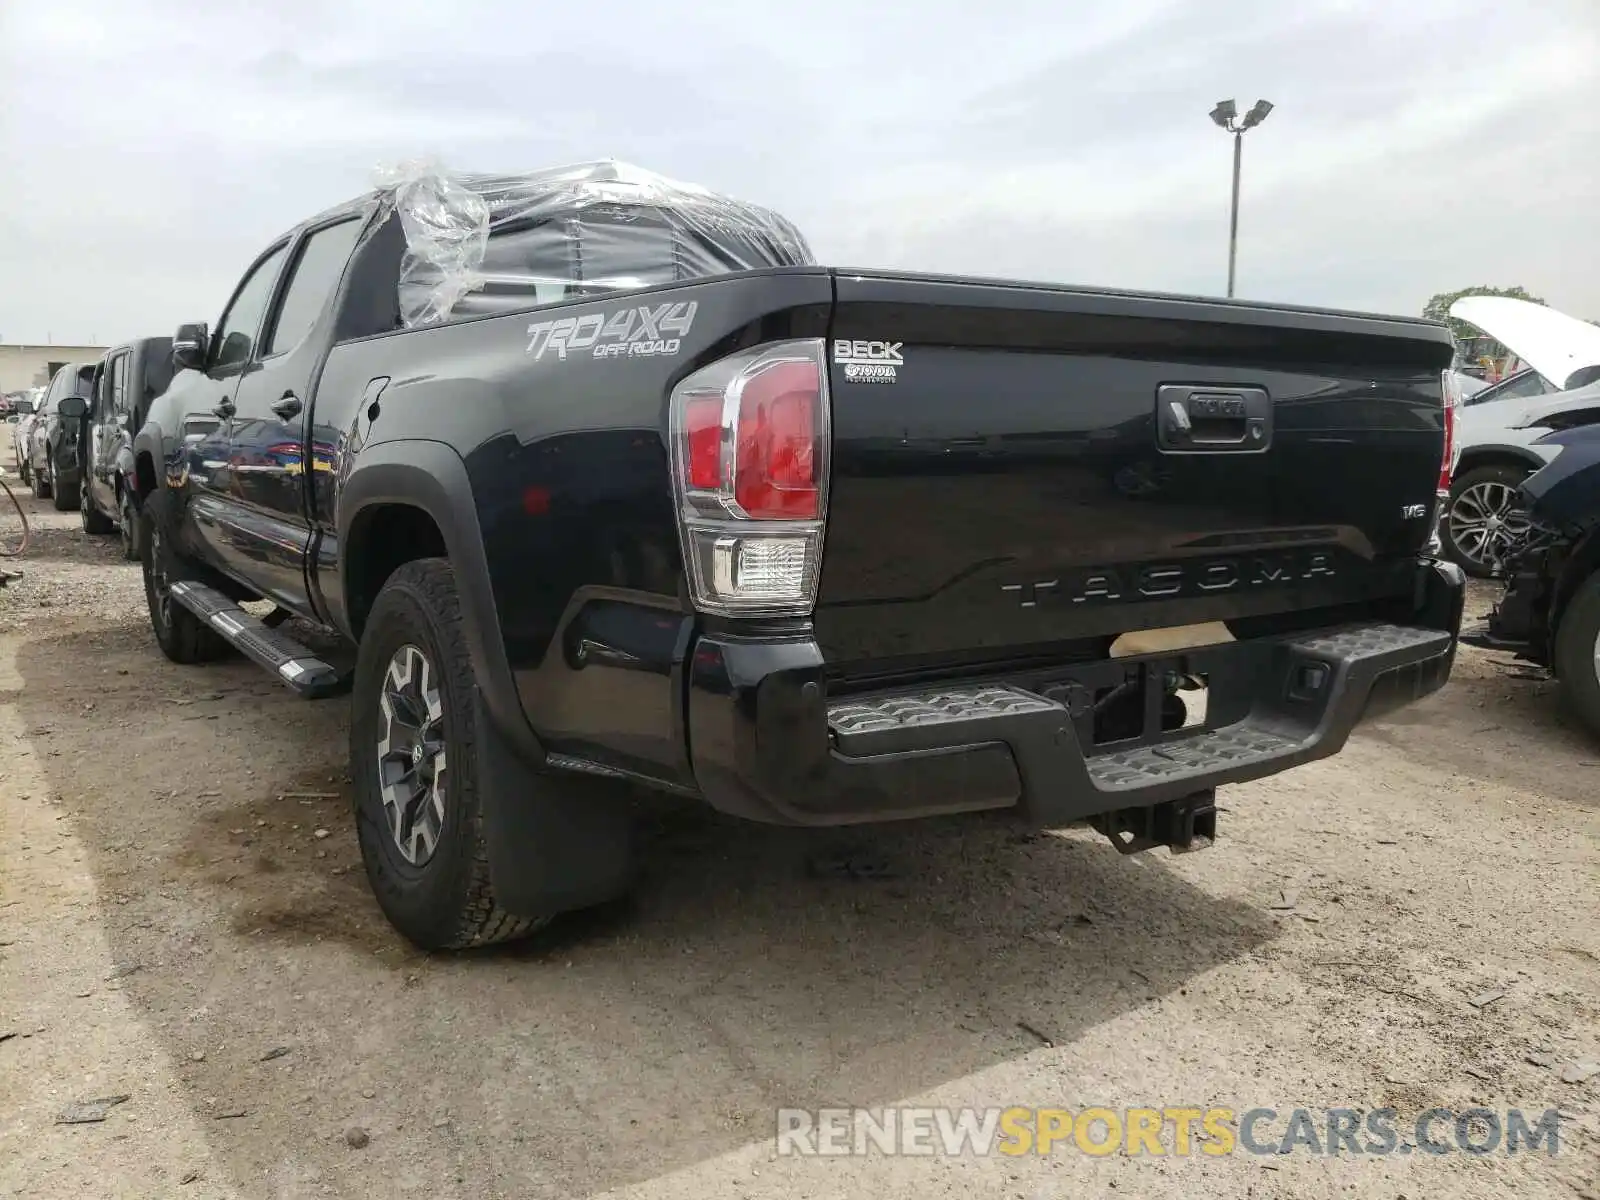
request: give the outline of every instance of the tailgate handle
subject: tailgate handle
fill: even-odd
[[[1270,446],[1272,433],[1272,406],[1270,396],[1261,388],[1167,385],[1157,389],[1156,426],[1158,446],[1164,451],[1177,453],[1262,452]]]

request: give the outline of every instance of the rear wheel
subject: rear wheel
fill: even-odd
[[[81,485],[77,484],[64,484],[56,483],[54,487],[54,492],[52,501],[54,509],[58,511],[69,511],[80,506]]]
[[[358,839],[369,880],[384,914],[401,933],[424,950],[452,950],[514,939],[534,932],[551,918],[514,916],[498,908],[489,877],[478,782],[472,670],[463,636],[454,572],[445,559],[425,559],[403,565],[389,578],[372,606],[361,640],[353,685],[350,770],[356,789]]]
[[[1487,578],[1492,575],[1500,555],[1506,552],[1527,529],[1527,516],[1517,506],[1517,492],[1529,473],[1525,468],[1496,464],[1474,468],[1452,482],[1448,508],[1441,533],[1446,555],[1474,577]]]
[[[1591,575],[1581,584],[1564,611],[1554,641],[1553,664],[1567,703],[1591,732],[1600,737],[1600,572]]]
[[[171,594],[171,582],[192,577],[196,573],[177,553],[169,538],[173,520],[171,494],[159,488],[144,502],[140,537],[144,583],[153,632],[164,654],[172,661],[183,664],[212,661],[224,656],[230,648],[226,642],[197,616],[177,603]]]
[[[124,556],[129,561],[138,561],[140,557],[139,534],[139,517],[134,505],[131,490],[123,489],[119,499],[120,521],[120,532]]]
[[[100,511],[93,501],[90,486],[79,485],[79,505],[81,521],[84,531],[92,535],[101,536],[116,532],[116,525]]]

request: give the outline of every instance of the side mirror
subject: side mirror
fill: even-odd
[[[175,370],[203,369],[209,342],[209,333],[207,323],[181,324],[173,339],[171,358]]]
[[[80,419],[88,414],[88,403],[83,396],[70,395],[62,398],[58,403],[57,408],[58,415],[67,419]]]

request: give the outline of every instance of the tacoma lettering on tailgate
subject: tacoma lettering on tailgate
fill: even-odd
[[[1325,551],[1241,556],[1168,563],[1081,568],[1047,580],[1002,585],[1000,590],[1016,599],[1022,608],[1060,604],[1172,598],[1219,593],[1335,576],[1331,555]]]

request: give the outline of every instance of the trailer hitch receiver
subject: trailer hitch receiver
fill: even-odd
[[[1215,840],[1217,814],[1214,789],[1209,789],[1151,806],[1121,809],[1093,818],[1092,825],[1108,837],[1122,854],[1134,854],[1165,845],[1174,853],[1184,853],[1209,847]]]

